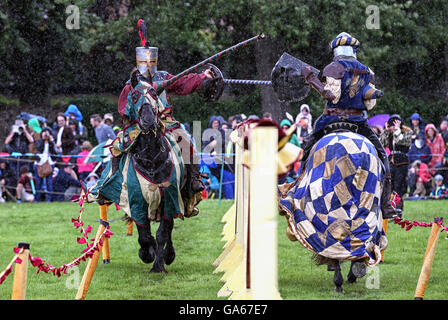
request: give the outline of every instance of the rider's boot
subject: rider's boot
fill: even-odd
[[[187,185],[189,185],[192,193],[194,194],[202,191],[205,189],[204,182],[203,184],[202,178],[199,171],[199,165],[195,163],[191,164],[186,164],[185,167],[186,167],[188,180],[187,181]]]
[[[390,199],[392,191],[391,189],[392,187],[391,175],[390,173],[386,173],[385,175],[383,188],[381,198],[381,208],[383,219],[390,219],[399,216],[401,216],[402,212],[402,210],[397,208],[394,208],[391,204]]]

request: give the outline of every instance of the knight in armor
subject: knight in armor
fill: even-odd
[[[191,94],[200,90],[214,78],[213,74],[211,70],[207,69],[202,73],[192,73],[170,84],[158,97],[162,104],[159,110],[159,120],[164,124],[165,130],[171,131],[175,135],[182,150],[182,155],[187,173],[187,184],[190,188],[192,194],[202,191],[204,187],[199,170],[199,163],[196,151],[189,135],[174,118],[172,114],[172,106],[169,100],[169,94],[184,95]],[[149,46],[149,42],[143,41],[146,45],[136,48],[136,69],[131,73],[131,77],[126,83],[120,95],[118,103],[118,111],[122,115],[123,129],[118,135],[111,150],[113,156],[112,163],[112,171],[117,170],[122,153],[129,150],[135,138],[136,123],[130,119],[125,114],[126,106],[129,94],[141,79],[149,83],[155,88],[159,86],[161,82],[171,79],[173,75],[165,71],[161,71],[157,70],[158,56],[158,48]]]
[[[375,76],[371,69],[357,60],[357,54],[360,44],[358,40],[347,33],[342,32],[329,44],[334,57],[332,62],[325,67],[322,73],[322,83],[309,67],[302,69],[302,75],[310,85],[322,95],[327,101],[322,115],[316,120],[312,133],[305,142],[302,161],[304,165],[314,144],[325,135],[334,132],[348,130],[362,135],[371,141],[377,151],[378,155],[384,166],[385,175],[381,200],[381,207],[383,218],[387,219],[401,214],[400,209],[394,209],[390,203],[391,187],[391,175],[389,162],[387,154],[377,135],[370,127],[366,118],[363,114],[374,107],[377,99],[383,96],[383,92],[375,88]]]

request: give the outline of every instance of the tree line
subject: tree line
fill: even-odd
[[[215,62],[226,78],[269,80],[273,66],[283,52],[287,52],[321,70],[333,59],[327,45],[341,31],[349,32],[362,43],[358,58],[375,72],[377,84],[386,94],[374,110],[375,113],[400,113],[404,118],[415,111],[436,122],[445,113],[448,100],[448,34],[446,30],[448,2],[443,0],[425,1],[375,1],[374,6],[369,1],[291,0],[270,1],[260,0],[195,0],[186,1],[140,0],[81,0],[77,1],[59,0],[4,0],[0,5],[0,94],[18,98],[21,102],[36,106],[49,103],[50,97],[57,95],[101,94],[110,93],[118,95],[135,63],[135,47],[141,46],[136,26],[138,19],[143,18],[148,25],[148,37],[151,45],[159,48],[159,69],[175,74],[217,52],[260,33],[266,34],[266,39],[239,50]],[[228,85],[222,99],[214,104],[204,102],[197,95],[174,98],[175,116],[182,121],[202,119],[205,115],[220,114],[226,117],[237,113],[258,114],[268,111],[279,121],[286,111],[297,114],[300,104],[282,104],[276,99],[272,88]],[[312,114],[319,115],[325,102],[313,91],[304,101],[310,105]],[[74,11],[66,10],[72,4],[78,11],[78,25],[73,27]]]

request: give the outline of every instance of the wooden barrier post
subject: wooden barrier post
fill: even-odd
[[[104,238],[103,241],[102,253],[103,257],[103,263],[107,264],[110,263],[110,251],[109,238]],[[100,222],[101,220],[107,222],[108,222],[108,206],[106,205],[100,205]]]
[[[127,226],[127,236],[132,236],[133,234],[133,221],[131,220],[129,220]]]
[[[383,219],[383,222],[382,223],[383,229],[386,234],[387,237],[388,220],[389,219]],[[386,250],[381,250],[381,261],[379,262],[383,262],[384,260],[384,251]]]
[[[30,245],[27,243],[19,243],[17,248],[22,248],[24,249],[18,256],[19,259],[21,259],[21,263],[15,263],[15,267],[13,283],[12,294],[12,300],[25,300],[26,291],[27,275],[29,256],[29,251]]]
[[[438,241],[441,227],[440,224],[436,223],[437,219],[436,219],[431,228],[431,233],[429,237],[427,246],[421,271],[414,296],[415,300],[423,300],[425,292],[430,276],[432,266]]]
[[[76,297],[77,300],[84,300],[90,285],[100,257],[102,246],[98,242],[99,250],[94,252],[94,254],[90,260],[89,260],[87,265],[79,288]],[[107,224],[107,205],[100,205],[100,224],[94,241],[98,241],[104,232],[106,228]],[[102,219],[105,218],[106,220]],[[104,238],[103,241],[104,244]]]

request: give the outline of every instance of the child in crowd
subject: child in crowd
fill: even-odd
[[[430,197],[433,198],[437,199],[442,198],[448,198],[448,191],[446,187],[443,183],[443,179],[442,175],[438,174],[434,177],[434,180],[435,184],[431,193],[430,192]]]
[[[78,154],[77,163],[79,178],[80,180],[85,181],[89,174],[93,171],[95,163],[92,162],[86,163],[85,162],[87,156],[92,149],[93,148],[90,142],[88,141],[84,141],[81,146],[82,151]]]
[[[30,175],[28,166],[25,165],[20,168],[20,176],[16,191],[17,201],[19,204],[22,200],[28,202],[33,202],[35,198],[33,192],[33,187],[35,184],[35,178],[31,176]]]

